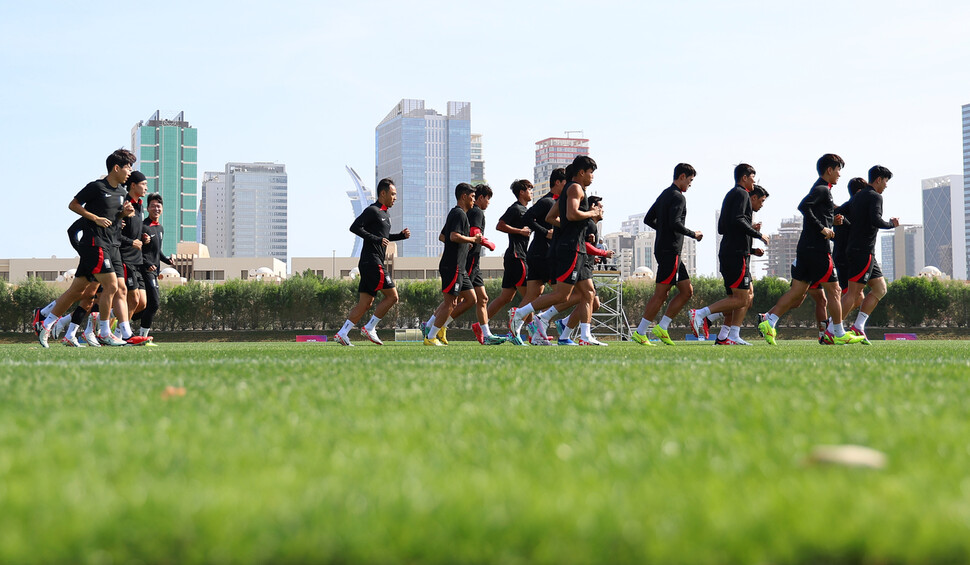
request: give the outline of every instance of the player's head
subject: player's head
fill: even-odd
[[[483,183],[475,185],[475,205],[484,210],[488,207],[490,200],[493,195],[493,192],[489,185]]]
[[[557,168],[552,171],[549,178],[550,190],[554,195],[560,194],[567,180],[565,168]]]
[[[756,171],[750,164],[742,163],[735,167],[734,172],[734,179],[736,183],[750,192],[754,188]]]
[[[532,199],[533,183],[526,179],[517,179],[511,183],[510,189],[515,197],[520,202],[527,201]]]
[[[680,163],[674,168],[673,176],[674,184],[684,193],[690,186],[696,174],[694,167],[686,163]]]
[[[567,179],[567,183],[572,182],[576,182],[585,187],[592,183],[593,177],[593,173],[597,168],[596,162],[590,157],[586,155],[577,155],[571,164],[566,167],[565,172]]]
[[[597,206],[602,207],[602,197],[598,196],[590,196],[588,199],[588,204],[591,209]]]
[[[768,191],[756,183],[750,193],[750,197],[753,211],[758,212],[763,206],[765,201],[769,195]]]
[[[389,178],[385,178],[380,180],[377,186],[377,199],[379,203],[388,208],[392,207],[396,201],[397,191],[393,180]]]
[[[463,203],[467,203],[467,207],[470,208],[474,199],[475,189],[468,183],[463,182],[458,184],[455,189],[456,202],[461,206]]]
[[[886,166],[876,165],[869,169],[868,174],[869,184],[872,185],[880,194],[886,187],[893,174]]]
[[[836,184],[840,176],[841,170],[845,165],[844,160],[839,156],[835,154],[824,154],[817,162],[817,172],[821,178],[830,184]]]
[[[163,199],[160,193],[153,193],[147,196],[147,210],[150,219],[155,220],[161,215],[163,208]]]
[[[142,198],[147,192],[148,186],[147,177],[140,171],[132,171],[125,182],[129,194],[136,198]]]
[[[131,171],[131,167],[137,160],[133,153],[123,148],[119,148],[110,154],[106,160],[106,168],[109,177],[113,177],[118,184],[123,184],[127,179],[128,175]]]
[[[847,186],[850,197],[866,187],[867,183],[862,177],[855,177],[849,181]]]

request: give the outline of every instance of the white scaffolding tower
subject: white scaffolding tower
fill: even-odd
[[[592,277],[593,283],[600,300],[600,308],[592,317],[591,330],[595,337],[602,337],[625,341],[630,339],[631,330],[623,308],[622,293],[622,287],[619,270],[594,270]]]

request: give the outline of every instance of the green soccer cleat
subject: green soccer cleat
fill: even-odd
[[[661,342],[667,345],[674,345],[673,341],[670,337],[669,332],[658,325],[654,325],[652,331],[653,335],[659,338]]]
[[[835,345],[846,345],[860,343],[866,338],[858,336],[850,332],[846,332],[843,336],[838,336],[840,337],[833,336],[832,340]]]
[[[871,343],[868,339],[864,331],[858,329],[853,325],[850,330],[845,333],[852,333],[853,335],[861,337],[863,339],[859,342],[864,345],[871,345]]]
[[[650,346],[655,346],[657,345],[649,341],[649,337],[645,335],[641,334],[635,330],[631,334],[632,340],[641,345]]]
[[[494,335],[489,335],[491,336],[484,337],[483,345],[501,345],[507,341],[506,337]]]
[[[771,324],[767,319],[759,324],[758,329],[762,334],[768,344],[772,345],[776,345],[775,339],[777,332],[775,328],[771,326]]]

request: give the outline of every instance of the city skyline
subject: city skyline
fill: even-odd
[[[966,3],[944,2],[923,6],[873,2],[769,5],[754,2],[677,4],[528,4],[497,1],[485,7],[429,2],[403,13],[388,1],[366,5],[311,6],[283,1],[259,18],[218,4],[174,2],[161,7],[131,6],[124,15],[132,21],[170,21],[162,44],[180,61],[174,72],[144,88],[118,73],[109,82],[119,95],[102,94],[107,62],[118,59],[117,42],[90,39],[82,30],[99,28],[117,9],[97,0],[88,4],[38,8],[7,3],[0,11],[0,42],[7,52],[28,56],[0,58],[0,74],[14,87],[0,92],[0,118],[11,133],[0,141],[0,165],[8,172],[44,158],[48,148],[60,148],[42,206],[23,191],[11,191],[12,207],[26,211],[40,205],[48,230],[37,230],[31,214],[18,214],[0,227],[0,256],[43,257],[72,255],[62,231],[77,217],[66,206],[81,187],[104,173],[104,157],[114,149],[129,146],[130,128],[151,107],[170,117],[183,110],[199,130],[198,171],[217,170],[226,162],[285,161],[290,180],[290,256],[315,256],[353,247],[345,201],[345,164],[365,173],[375,166],[373,125],[398,99],[411,97],[432,101],[467,100],[476,106],[471,130],[484,135],[483,155],[497,210],[513,201],[507,187],[514,178],[528,178],[534,166],[534,142],[567,129],[583,129],[599,167],[592,189],[605,198],[604,232],[616,231],[629,210],[645,210],[669,183],[674,164],[688,161],[700,172],[688,194],[690,223],[710,236],[713,212],[733,183],[730,172],[739,161],[751,162],[771,196],[759,216],[769,234],[793,213],[814,179],[817,156],[833,150],[848,162],[843,179],[862,175],[877,162],[895,172],[885,196],[885,213],[907,223],[921,223],[920,180],[963,171],[960,106],[970,103],[970,76],[963,71],[966,52],[962,23],[970,16]],[[547,29],[571,30],[581,8],[584,26],[551,41],[580,43],[573,56],[540,65],[525,55],[547,50],[549,34],[536,33],[535,21]],[[481,33],[518,37],[517,41],[481,50],[458,22],[472,19]],[[250,76],[259,64],[287,76],[287,80],[212,80],[212,68],[227,76]],[[698,274],[715,274],[714,237],[698,244]],[[400,41],[402,29],[435,29]],[[834,190],[844,196],[843,181]]]

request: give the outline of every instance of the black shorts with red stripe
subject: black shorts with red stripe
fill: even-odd
[[[96,280],[95,275],[114,272],[114,265],[112,257],[109,251],[104,248],[96,246],[79,246],[78,250],[80,258],[75,277],[86,277],[90,282]]]
[[[841,289],[844,293],[848,287],[849,269],[845,257],[840,261],[834,261],[838,281]]]
[[[862,284],[867,284],[870,280],[883,277],[883,274],[876,258],[871,252],[855,252],[849,251],[847,262],[847,282],[854,282]]]
[[[526,258],[527,266],[527,281],[538,281],[544,284],[554,280],[551,272],[553,260],[547,255],[531,255]]]
[[[724,283],[725,288],[728,294],[733,294],[734,289],[740,289],[744,290],[749,289],[751,285],[750,258],[749,254],[743,253],[719,253],[718,258],[719,258],[720,270]]]
[[[466,274],[470,281],[472,287],[484,287],[484,281],[480,267],[480,256],[470,256],[466,263]]]
[[[829,252],[815,250],[806,250],[797,252],[795,262],[792,263],[791,270],[792,279],[808,283],[810,288],[817,288],[822,284],[833,282],[838,282],[833,260]]]
[[[654,253],[657,263],[656,280],[656,284],[675,285],[682,281],[689,280],[689,275],[685,266],[681,260],[679,254],[671,252]]]
[[[559,248],[556,252],[556,267],[554,272],[556,281],[569,285],[573,285],[583,280],[591,279],[593,273],[587,264],[585,254],[581,254],[576,250],[571,250],[568,248]]]
[[[127,290],[145,290],[145,282],[139,269],[125,263],[123,263],[124,279]]]
[[[380,264],[376,265],[359,265],[360,280],[358,289],[360,293],[375,296],[378,291],[394,288],[394,283],[384,266]]]
[[[504,272],[501,287],[504,289],[520,287],[526,284],[528,271],[527,265],[525,259],[517,257],[513,255],[506,254],[503,260]]]
[[[464,291],[473,289],[471,282],[464,269],[457,266],[439,266],[439,270],[442,282],[442,293],[456,296]]]

